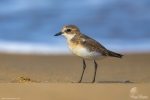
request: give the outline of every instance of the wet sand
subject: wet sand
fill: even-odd
[[[93,61],[86,60],[87,67],[84,74],[83,79],[83,83],[77,84],[79,83],[70,83],[73,82],[77,82],[79,79],[82,72],[82,59],[75,56],[67,55],[28,55],[6,54],[0,54],[0,100],[12,99],[29,100],[46,100],[50,99],[57,100],[63,99],[62,100],[101,100],[99,99],[108,100],[108,99],[115,100],[131,100],[136,98],[141,99],[150,100],[150,54],[146,54],[124,54],[123,59],[113,58],[107,58],[103,60],[97,61],[98,67],[96,81],[94,84],[90,83],[93,78],[94,70]],[[136,88],[136,92],[134,92],[134,96],[130,97],[129,95],[131,95],[130,90]]]

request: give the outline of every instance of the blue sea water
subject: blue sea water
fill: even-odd
[[[77,1],[66,0],[60,1],[62,0],[10,0],[12,1],[5,0],[1,0],[0,3],[0,52],[13,53],[22,53],[29,54],[27,53],[46,54],[65,54],[70,53],[67,46],[65,38],[61,36],[57,37],[54,37],[54,34],[60,31],[62,27],[68,24],[73,24],[78,26],[81,32],[93,38],[98,41],[108,49],[118,52],[150,52],[150,1],[148,0],[88,0],[75,0]]]

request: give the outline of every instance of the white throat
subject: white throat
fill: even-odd
[[[73,37],[77,34],[69,34],[63,33],[65,34],[61,34],[66,38],[68,39],[66,40],[71,40],[73,38],[75,38]]]

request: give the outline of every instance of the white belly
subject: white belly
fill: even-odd
[[[93,52],[90,51],[86,48],[81,47],[83,46],[73,46],[69,45],[69,48],[72,53],[76,55],[85,59],[98,60],[105,58],[106,57],[102,56],[102,54],[98,52],[93,51]]]

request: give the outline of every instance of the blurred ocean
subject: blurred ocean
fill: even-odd
[[[126,52],[130,53],[137,52],[150,52],[150,0],[81,0],[73,0],[75,1],[67,0],[9,0],[0,0],[0,52],[11,53],[22,53],[26,54],[30,53],[39,54],[65,54],[70,53],[66,43],[66,39],[62,36],[54,37],[54,34],[59,32],[63,26],[69,24],[73,24],[79,27],[80,31],[85,34],[93,38],[98,41],[108,49],[117,52]]]

